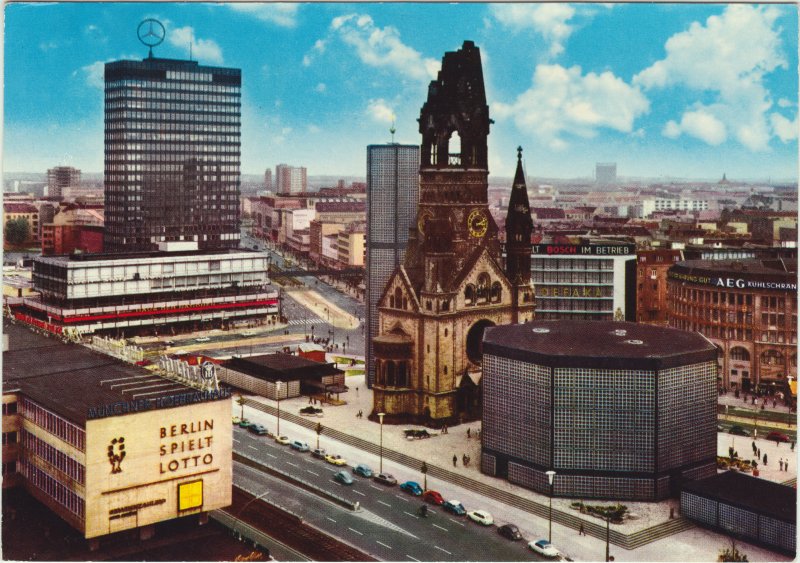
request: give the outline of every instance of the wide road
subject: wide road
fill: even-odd
[[[420,498],[406,494],[396,486],[388,487],[357,476],[353,485],[345,486],[333,480],[335,473],[343,469],[352,474],[351,467],[336,467],[306,453],[300,453],[263,436],[257,436],[235,426],[234,433],[234,450],[265,464],[304,480],[361,506],[360,510],[352,511],[279,479],[238,463],[234,464],[234,483],[254,494],[268,496],[273,502],[302,516],[307,522],[380,559],[398,561],[520,561],[544,560],[529,550],[525,541],[512,542],[500,536],[495,526],[486,527],[442,511],[440,507],[430,506],[428,518],[417,517],[416,511],[423,503]]]

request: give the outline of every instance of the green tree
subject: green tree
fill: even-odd
[[[739,551],[735,543],[735,540],[731,539],[731,546],[720,550],[719,561],[726,562],[748,562],[748,558],[747,555]]]
[[[241,414],[240,419],[244,420],[244,406],[246,402],[246,399],[241,395],[240,394],[238,398],[236,401],[241,407]]]
[[[11,245],[20,245],[25,243],[30,237],[30,226],[28,220],[23,217],[15,219],[12,219],[6,222],[4,233],[5,239],[6,242]]]

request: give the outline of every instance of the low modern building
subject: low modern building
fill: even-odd
[[[486,328],[483,341],[481,471],[544,493],[550,493],[546,471],[556,471],[552,492],[557,496],[652,501],[676,495],[683,480],[707,477],[716,473],[716,402],[717,352],[715,346],[700,334],[629,322],[536,321],[524,324]]]
[[[684,330],[701,332],[720,349],[720,385],[729,388],[740,388],[746,391],[757,388],[768,393],[780,392],[784,387],[787,377],[797,378],[797,255],[792,259],[784,258],[737,260],[696,260],[679,262],[670,269],[668,275],[669,326]]]
[[[112,330],[122,332],[163,331],[186,326],[193,329],[230,324],[249,319],[259,319],[278,312],[278,293],[269,284],[266,255],[254,251],[229,249],[198,252],[195,243],[166,243],[167,251],[114,254],[85,254],[39,257],[34,261],[33,282],[41,297],[25,299],[21,308],[14,313],[21,320],[35,319],[47,323],[55,333],[69,327],[81,333]]]
[[[794,555],[796,551],[797,492],[795,487],[788,486],[732,471],[728,471],[715,476],[685,484],[680,497],[681,514],[691,520],[725,534],[785,551]]]
[[[225,363],[218,371],[220,380],[234,387],[274,400],[297,397],[303,394],[310,395],[314,394],[341,393],[347,390],[344,381],[344,372],[336,368],[334,364],[314,361],[306,358],[289,354],[276,353],[244,358],[235,357]]]
[[[634,244],[615,241],[585,239],[580,244],[543,242],[532,246],[531,278],[535,287],[537,308],[536,319],[605,320],[636,321],[636,248]]]
[[[152,524],[191,515],[206,521],[208,512],[231,505],[232,485],[232,445],[230,389],[210,385],[204,389],[161,376],[83,347],[38,334],[21,324],[5,321],[2,329],[8,341],[3,353],[3,394],[2,425],[3,487],[20,486],[88,539],[138,527],[143,538],[153,534]]]

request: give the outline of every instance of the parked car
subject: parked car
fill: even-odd
[[[329,454],[324,457],[325,461],[333,465],[339,466],[343,466],[347,464],[347,460],[338,455]]]
[[[542,539],[539,540],[531,541],[528,545],[530,549],[539,554],[549,558],[555,558],[559,556],[559,552],[549,541]]]
[[[351,485],[354,483],[354,479],[352,477],[348,472],[344,471],[338,471],[334,476],[334,480],[342,484],[347,485]]]
[[[197,342],[209,342],[211,339],[208,337],[199,337],[194,339]]]
[[[406,492],[415,496],[419,496],[423,494],[423,490],[421,486],[417,483],[412,481],[406,481],[400,485],[400,489]]]
[[[308,452],[310,448],[309,447],[307,443],[299,441],[300,440],[295,440],[291,442],[290,447],[300,452]]]
[[[730,428],[729,433],[734,435],[745,436],[750,436],[750,432],[742,427],[743,426],[735,425]]]
[[[463,505],[457,500],[451,500],[443,502],[442,506],[443,509],[457,516],[462,516],[466,514],[466,511]]]
[[[390,474],[386,473],[382,473],[375,475],[374,480],[382,484],[389,486],[393,486],[397,484],[397,479]]]
[[[278,444],[283,445],[287,445],[291,442],[287,435],[286,437],[285,435],[275,436],[275,440]]]
[[[242,428],[247,428],[252,424],[248,419],[244,418],[240,420],[239,425]]]
[[[373,472],[370,467],[365,464],[359,464],[353,467],[353,473],[361,476],[367,478],[373,477]]]
[[[442,505],[444,502],[442,495],[438,492],[434,490],[425,490],[422,496],[423,500],[432,504],[438,505]]]
[[[768,441],[785,442],[789,442],[790,438],[786,435],[778,431],[772,431],[767,434],[766,438]]]
[[[255,330],[246,330],[242,332],[243,337],[244,336],[253,336],[257,333],[256,332]]]
[[[259,435],[265,435],[268,433],[267,429],[263,425],[257,424],[253,424],[248,427],[248,430],[252,433]]]
[[[497,530],[500,535],[510,540],[515,541],[521,540],[522,536],[517,526],[510,523],[499,526]]]
[[[241,421],[240,417],[234,416],[232,416],[232,421],[233,425],[239,425]]]
[[[467,512],[467,517],[475,522],[485,526],[491,526],[494,522],[492,515],[486,511],[482,510],[477,510],[473,511]]]
[[[325,449],[317,448],[312,451],[312,456],[321,459],[325,459],[326,455],[327,455]]]

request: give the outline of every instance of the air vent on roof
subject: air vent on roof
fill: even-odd
[[[641,340],[634,339],[630,339],[623,342],[633,345],[642,345],[644,342]]]
[[[620,336],[625,336],[627,333],[627,331],[623,329],[617,329],[612,332],[613,335]]]
[[[542,327],[536,327],[531,330],[535,333],[542,334],[549,333],[550,329]]]

